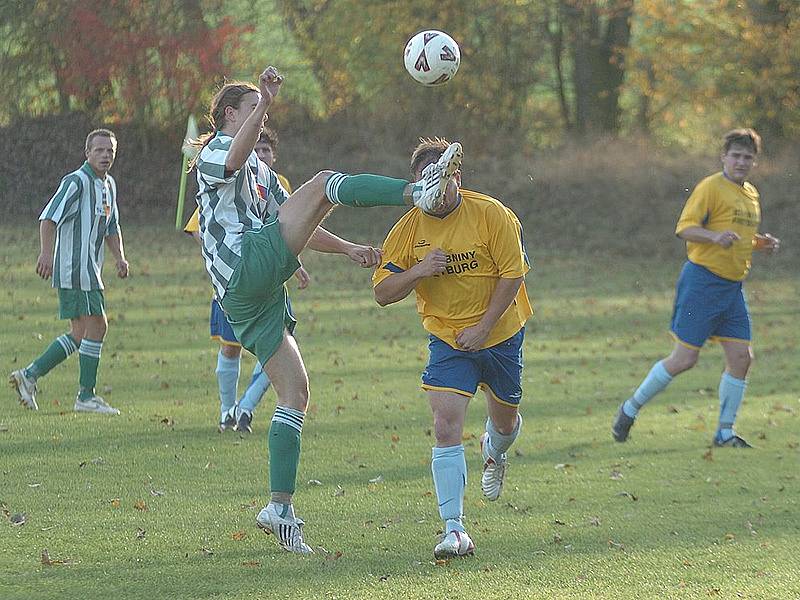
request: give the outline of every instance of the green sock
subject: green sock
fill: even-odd
[[[393,206],[406,206],[410,204],[403,194],[410,181],[369,174],[349,175],[337,172],[328,179],[326,186],[326,196],[332,203],[356,207]]]
[[[33,361],[25,370],[26,376],[36,379],[42,377],[72,354],[77,348],[77,344],[70,334],[64,334],[55,339],[48,347],[43,354]]]
[[[79,399],[84,400],[94,395],[102,345],[102,341],[95,341],[84,338],[81,343],[79,350],[80,368],[80,373],[79,378],[80,384]]]
[[[301,435],[304,413],[298,410],[277,405],[270,427],[268,442],[269,450],[270,492],[293,494],[295,490],[296,480],[301,448]]]

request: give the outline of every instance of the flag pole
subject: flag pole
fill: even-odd
[[[194,116],[190,114],[187,121],[187,127],[182,148],[182,156],[181,175],[177,203],[176,218],[175,225],[177,230],[181,230],[183,216],[189,161],[193,159],[197,153],[197,149],[193,146],[193,142],[199,137],[199,134],[196,120]]]
[[[181,230],[182,226],[187,177],[187,170],[189,158],[184,153],[182,157],[181,173],[178,196],[175,226],[177,230]]]

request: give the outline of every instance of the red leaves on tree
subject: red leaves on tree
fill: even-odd
[[[198,0],[163,0],[157,3],[134,0],[83,0],[72,5],[68,12],[63,35],[52,42],[65,58],[58,72],[66,92],[91,109],[99,109],[122,120],[134,118],[145,121],[182,115],[196,107],[201,92],[224,72],[224,56],[227,51],[234,51],[245,28],[234,25],[229,18],[224,18],[214,27],[206,25]]]

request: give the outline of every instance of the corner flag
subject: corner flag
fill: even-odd
[[[182,147],[182,152],[183,156],[182,160],[181,173],[176,215],[176,229],[180,230],[182,225],[182,220],[186,188],[188,162],[193,159],[197,153],[197,149],[191,145],[191,141],[199,138],[199,133],[196,120],[194,116],[190,114],[188,118],[186,132]]]

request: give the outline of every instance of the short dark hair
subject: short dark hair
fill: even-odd
[[[273,152],[276,153],[279,139],[277,132],[272,129],[268,127],[264,127],[261,132],[257,143],[260,143],[269,145]]]
[[[747,147],[752,150],[754,154],[758,154],[761,150],[761,138],[755,130],[750,128],[737,128],[726,133],[723,138],[723,154],[727,154],[731,146],[735,144]]]
[[[419,143],[415,148],[412,153],[410,164],[411,175],[415,175],[417,169],[422,163],[426,162],[430,163],[431,159],[438,160],[449,146],[450,142],[447,139],[438,137],[430,138],[419,137]]]
[[[116,145],[117,139],[115,133],[108,129],[102,128],[91,130],[91,132],[87,136],[85,143],[85,151],[89,151],[91,147],[92,140],[96,137],[109,137]]]

